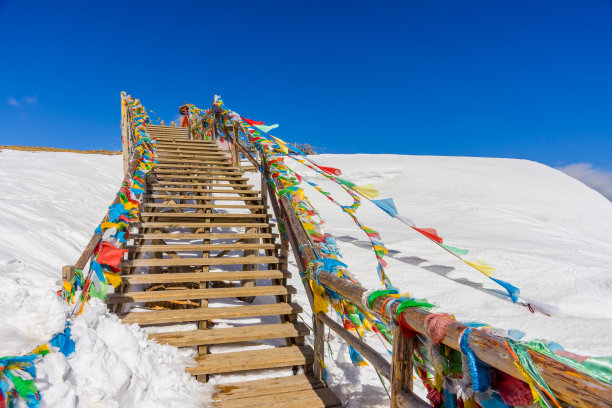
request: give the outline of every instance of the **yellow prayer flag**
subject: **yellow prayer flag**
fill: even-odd
[[[490,266],[485,262],[481,260],[478,260],[474,262],[463,261],[466,263],[479,271],[485,275],[490,277],[491,276],[495,273],[495,268],[494,268]]]
[[[271,136],[277,143],[278,144],[280,149],[284,154],[288,154],[289,152],[288,148],[285,142],[278,138],[273,136]]]
[[[104,276],[105,276],[107,282],[111,284],[115,288],[119,286],[122,282],[122,281],[121,277],[115,274],[111,273],[104,272]]]
[[[43,355],[49,352],[50,352],[50,350],[47,344],[43,344],[32,350],[32,353],[39,354]]]
[[[101,230],[104,231],[106,230],[114,227],[119,228],[120,226],[119,224],[110,222],[108,221],[104,221],[100,226]]]
[[[366,197],[372,199],[376,198],[379,194],[378,190],[372,185],[371,184],[367,184],[367,185],[353,187],[354,189]]]

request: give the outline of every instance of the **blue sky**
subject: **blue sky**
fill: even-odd
[[[583,162],[603,171],[612,171],[612,4],[611,0],[571,1],[465,1],[331,2],[327,1],[253,2],[249,1],[217,2],[186,1],[180,2],[49,2],[0,0],[0,144],[38,145],[84,149],[120,149],[119,94],[122,89],[141,99],[147,108],[155,110],[166,122],[174,118],[185,99],[202,107],[209,105],[214,94],[220,94],[229,107],[248,117],[282,125],[275,133],[288,141],[307,142],[330,153],[388,153],[526,158],[557,167]]]

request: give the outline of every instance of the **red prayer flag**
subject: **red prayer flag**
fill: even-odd
[[[250,125],[252,126],[259,125],[264,125],[264,122],[262,121],[255,121],[250,119],[244,118],[246,117],[241,117],[242,119]]]
[[[339,169],[331,167],[319,166],[317,165],[318,168],[328,173],[333,174],[337,176],[339,176],[343,173]]]
[[[120,262],[122,261],[124,253],[129,251],[126,249],[121,249],[109,242],[103,241],[101,245],[99,254],[96,261],[100,264],[104,264],[108,265],[112,267],[117,267]]]
[[[435,229],[431,228],[419,228],[413,227],[415,230],[426,236],[432,240],[437,242],[441,244],[443,243],[443,239],[437,235],[437,231]]]
[[[526,406],[532,404],[532,396],[530,388],[528,384],[498,370],[495,370],[495,385],[504,403],[511,406]]]

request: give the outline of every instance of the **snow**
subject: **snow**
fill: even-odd
[[[538,163],[522,160],[451,157],[380,155],[322,155],[313,157],[319,164],[340,168],[345,178],[360,185],[371,183],[379,189],[381,198],[393,197],[400,214],[410,218],[420,227],[435,227],[447,244],[470,250],[467,260],[484,260],[497,269],[497,277],[518,286],[524,296],[559,308],[553,317],[532,313],[498,294],[500,287],[365,200],[357,215],[363,224],[378,231],[389,250],[387,273],[396,287],[437,304],[436,310],[455,314],[460,321],[481,321],[503,329],[521,329],[528,338],[555,340],[571,351],[594,356],[612,354],[612,345],[606,339],[612,335],[612,273],[612,202],[565,174]],[[2,150],[0,158],[0,356],[26,353],[63,328],[68,310],[55,293],[62,265],[74,264],[118,188],[121,180],[121,156],[90,155]],[[166,406],[202,406],[212,390],[185,375],[184,367],[192,361],[191,351],[153,344],[139,327],[123,325],[100,304],[94,301],[74,323],[73,335],[78,349],[69,359],[58,353],[49,354],[38,366],[38,382],[43,394],[43,406],[161,407]],[[326,218],[326,231],[336,236],[344,261],[365,287],[380,288],[375,269],[376,261],[365,236],[347,215],[312,188],[305,188],[310,199]],[[326,357],[329,384],[349,407],[389,406],[386,395],[372,367],[356,368],[351,364],[341,339],[329,341],[335,358]],[[290,165],[347,204],[349,199],[340,189],[297,163]],[[294,261],[290,263],[291,283],[299,292],[293,298],[305,308],[304,320],[310,324],[309,307]],[[368,334],[368,343],[385,354],[383,343]],[[257,184],[260,175],[249,172],[253,184]],[[233,376],[231,382],[253,377]],[[228,351],[216,345],[212,352]]]
[[[0,356],[25,354],[40,344],[48,342],[52,335],[63,330],[69,311],[68,307],[56,294],[62,266],[76,261],[118,190],[122,176],[121,156],[91,155],[68,153],[28,152],[0,150],[0,300]],[[51,353],[37,364],[37,384],[43,396],[41,407],[204,407],[209,402],[213,386],[200,384],[184,371],[186,366],[193,363],[193,352],[157,344],[147,339],[146,333],[135,325],[124,325],[96,299],[73,322],[72,336],[76,344],[76,352],[68,358],[59,353]]]

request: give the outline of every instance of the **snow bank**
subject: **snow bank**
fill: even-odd
[[[2,150],[0,154],[0,286],[0,356],[24,354],[43,343],[48,342],[52,335],[63,330],[69,311],[68,307],[56,294],[62,266],[75,262],[118,190],[122,177],[121,156],[92,155]],[[121,324],[117,317],[109,314],[101,302],[95,299],[72,324],[72,336],[76,343],[76,352],[68,358],[59,353],[48,354],[37,366],[37,384],[43,396],[41,407],[206,407],[212,391],[212,386],[200,384],[183,370],[194,361],[190,351],[182,351],[147,340],[147,335],[135,325],[131,326]]]

